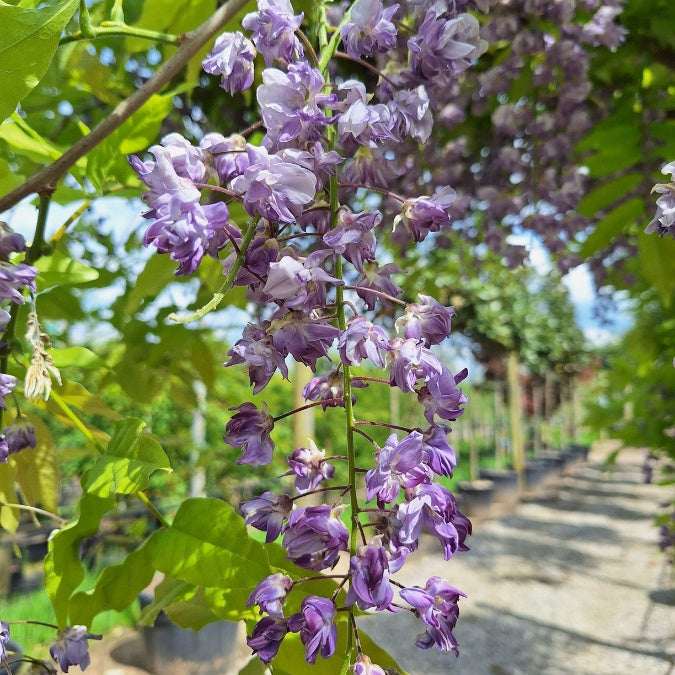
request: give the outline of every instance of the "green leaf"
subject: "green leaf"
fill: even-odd
[[[15,485],[15,466],[9,463],[0,463],[0,501],[13,504],[17,503],[17,495]],[[16,509],[0,505],[0,527],[12,534],[16,532],[19,522],[20,511]]]
[[[599,211],[611,205],[628,192],[632,190],[639,185],[643,178],[641,174],[635,173],[630,173],[611,181],[605,182],[591,192],[582,200],[577,209],[581,214],[592,217]]]
[[[162,123],[172,108],[173,94],[159,95],[155,94],[135,113],[115,131],[89,153],[87,163],[87,175],[95,187],[100,191],[110,184],[117,185],[125,185],[131,182],[137,182],[136,175],[126,159],[128,154],[145,151],[157,138]]]
[[[80,561],[79,551],[81,542],[86,538],[97,533],[102,516],[113,508],[116,503],[114,499],[102,499],[96,496],[84,493],[79,502],[77,515],[73,519],[51,538],[44,566],[45,576],[44,583],[46,592],[53,605],[59,628],[64,629],[68,622],[68,604],[71,595],[84,578],[84,570]]]
[[[112,609],[122,611],[133,603],[141,592],[151,582],[154,572],[150,560],[151,538],[147,540],[137,549],[128,555],[121,563],[107,567],[100,574],[93,589],[73,595],[69,604],[69,614],[71,621],[75,624],[90,626],[95,616],[102,612]]]
[[[172,604],[182,602],[192,597],[196,589],[195,585],[167,576],[155,587],[153,602],[142,610],[139,622],[142,625],[152,625],[159,614]],[[157,536],[154,534],[153,539]]]
[[[165,608],[165,612],[172,622],[185,629],[189,629],[197,631],[209,624],[222,619],[209,608],[209,604],[205,598],[205,589],[202,587],[197,587],[189,594],[185,594],[181,600],[170,604]]]
[[[96,462],[82,477],[82,486],[88,493],[103,497],[110,497],[116,494],[132,494],[148,487],[150,474],[157,470],[171,471],[168,458],[157,441],[144,433],[145,422],[134,417],[121,420],[116,424],[115,431],[104,454]]]
[[[644,202],[640,199],[634,198],[620,205],[613,210],[598,223],[595,229],[582,244],[580,254],[582,258],[586,258],[607,246],[613,238],[623,233],[627,227],[633,224],[639,216],[641,216],[644,210]]]
[[[87,390],[84,386],[79,383],[68,380],[64,380],[62,386],[58,387],[54,387],[54,389],[64,401],[68,405],[88,414],[99,415],[110,419],[117,420],[121,417],[118,413],[111,409],[103,399]],[[52,414],[61,415],[63,414],[60,408],[54,403],[50,399],[47,403],[37,401],[36,405],[46,409]]]
[[[25,180],[25,176],[14,173],[5,159],[0,159],[0,193],[5,194],[22,184]]]
[[[77,347],[57,348],[53,348],[50,353],[55,364],[58,368],[75,367],[87,369],[92,368],[107,367],[103,359],[86,347],[76,346]]]
[[[74,14],[78,5],[78,0],[65,0],[52,6],[38,9],[27,9],[11,6],[4,3],[0,3],[0,62],[3,66],[0,70],[0,90],[2,94],[0,101],[0,119],[4,119],[12,113],[20,101],[35,87],[45,74],[57,48],[61,32]]]
[[[140,309],[146,299],[154,299],[159,292],[164,289],[166,285],[176,280],[175,275],[176,263],[170,259],[168,255],[155,254],[148,259],[144,269],[138,276],[125,298],[122,312],[127,315],[133,314]]]
[[[36,282],[40,292],[56,286],[83,284],[97,279],[99,274],[96,269],[89,267],[74,259],[60,250],[56,250],[53,255],[40,258],[35,265],[40,273]]]
[[[228,503],[217,499],[188,499],[181,505],[170,528],[156,533],[153,562],[157,570],[192,584],[228,589],[236,599],[238,606],[232,607],[234,615],[238,609],[243,617],[247,611],[242,600],[262,579],[272,573],[264,547],[248,537],[244,521]]]
[[[675,276],[673,272],[673,262],[675,258],[675,241],[668,237],[660,237],[655,234],[643,234],[638,238],[640,268],[645,277],[654,287],[659,294],[663,304],[667,309],[672,305],[675,288]]]

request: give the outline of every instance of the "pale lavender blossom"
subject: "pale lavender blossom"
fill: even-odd
[[[343,26],[340,33],[346,51],[351,57],[372,56],[378,53],[383,53],[396,46],[397,29],[391,20],[398,10],[399,4],[394,4],[385,9],[381,0],[357,0],[351,7],[350,21]]]
[[[335,653],[337,638],[337,628],[334,622],[337,609],[333,601],[319,596],[308,596],[303,600],[300,612],[289,617],[287,624],[290,631],[300,633],[300,638],[306,649],[305,659],[309,664],[314,664],[319,653],[325,660]]]
[[[453,587],[439,577],[433,576],[427,582],[424,589],[417,587],[404,588],[400,592],[401,597],[415,609],[417,615],[428,627],[425,632],[417,637],[416,646],[427,649],[435,643],[441,651],[452,651],[458,656],[458,644],[452,632],[459,616],[458,601],[460,597],[467,597],[464,593]]]
[[[287,72],[274,68],[264,69],[262,76],[262,83],[257,90],[257,97],[264,125],[267,130],[265,145],[273,147],[293,141],[297,143],[317,142],[321,137],[322,131],[332,120],[322,111],[321,106],[331,105],[337,101],[336,95],[323,93],[326,82],[322,74],[303,60],[289,65]]]
[[[322,267],[327,257],[332,255],[332,251],[326,250],[313,251],[307,258],[298,259],[290,255],[284,255],[277,261],[270,264],[266,282],[263,291],[281,305],[309,313],[316,307],[323,307],[326,302],[327,293],[326,284],[342,285],[344,282],[329,274]]]
[[[284,378],[288,380],[288,368],[285,362],[285,355],[275,347],[268,332],[270,325],[270,321],[264,321],[259,324],[248,324],[243,332],[242,337],[227,353],[232,358],[223,365],[227,367],[237,364],[248,363],[250,382],[254,386],[253,393],[255,394],[262,390],[269,382],[278,368]]]
[[[8,448],[8,453],[13,454],[17,453],[24,449],[29,448],[34,449],[37,443],[35,426],[24,418],[18,420],[12,425],[3,429],[2,433]]]
[[[208,173],[206,165],[204,153],[200,147],[195,147],[179,133],[173,132],[163,137],[160,142],[168,155],[173,166],[178,176],[197,182],[204,180]]]
[[[314,441],[309,439],[309,448],[298,448],[286,460],[292,470],[282,475],[295,475],[295,487],[299,495],[315,490],[323,480],[332,479],[334,472],[334,467],[326,461],[325,450],[319,450]]]
[[[410,234],[415,242],[422,242],[429,232],[437,232],[444,226],[449,225],[450,221],[449,210],[456,197],[456,192],[451,188],[446,186],[438,189],[431,197],[420,197],[407,199],[402,203],[401,213],[395,217],[394,224],[395,228],[401,223]]]
[[[3,435],[0,435],[0,463],[7,463],[8,458],[10,454],[10,450],[7,441]],[[2,646],[0,643],[0,649]]]
[[[225,185],[237,176],[243,174],[249,163],[249,159],[246,149],[246,139],[237,133],[225,138],[221,133],[207,133],[201,140],[199,146],[206,156],[210,156],[219,180],[221,184]]]
[[[671,236],[675,239],[675,161],[667,164],[661,169],[663,174],[671,174],[671,183],[657,184],[653,187],[652,192],[656,192],[663,195],[656,200],[657,210],[654,218],[648,225],[644,232],[649,234],[655,232],[660,236]]]
[[[267,491],[261,495],[241,503],[239,509],[243,516],[246,524],[266,533],[266,543],[272,542],[279,536],[284,522],[292,512],[293,504],[290,497],[284,494],[277,494]]]
[[[426,382],[435,381],[441,376],[444,367],[432,353],[425,347],[422,340],[394,338],[389,341],[389,346],[387,358],[391,366],[390,381],[393,386],[397,386],[404,392],[412,392],[418,379],[422,379]]]
[[[433,78],[441,73],[448,72],[455,74],[461,73],[471,65],[471,61],[477,58],[487,50],[487,43],[479,38],[479,23],[471,14],[463,14],[451,19],[444,18],[434,6],[428,10],[416,36],[409,39],[407,44],[410,52],[410,66],[415,73],[429,79]]]
[[[356,282],[356,286],[358,286],[357,295],[365,302],[366,306],[369,310],[373,310],[378,302],[382,307],[389,307],[392,303],[382,296],[374,293],[369,293],[370,289],[394,297],[400,296],[404,291],[390,279],[391,275],[402,273],[402,269],[394,263],[388,263],[381,267],[376,261],[371,262],[367,261],[363,263],[363,269]]]
[[[283,619],[268,616],[262,618],[253,629],[251,636],[247,636],[247,644],[260,659],[265,663],[269,663],[276,655],[284,638],[288,632],[288,628],[285,620]]]
[[[258,50],[262,55],[266,65],[271,66],[276,59],[285,64],[292,62],[295,58],[304,56],[302,45],[295,33],[302,23],[303,15],[294,15],[294,11],[289,0],[258,0],[258,11],[247,14],[242,21],[243,28],[253,32],[251,38]]]
[[[354,213],[347,207],[341,207],[338,212],[336,227],[323,235],[324,242],[347,260],[352,263],[359,272],[363,271],[363,260],[373,261],[375,257],[376,240],[372,230],[381,223],[382,215],[379,211],[365,211],[358,213]]]
[[[360,365],[363,359],[367,358],[375,365],[385,369],[385,355],[388,350],[388,339],[383,329],[362,316],[357,316],[349,322],[346,328],[340,335],[338,342],[338,349],[342,362],[348,365]]]
[[[4,223],[0,222],[0,260],[8,262],[11,254],[25,251],[26,247],[25,240],[21,234],[11,231]]]
[[[273,617],[279,618],[283,618],[283,605],[287,596],[293,585],[292,579],[284,574],[280,573],[276,573],[267,577],[260,582],[249,596],[247,600],[246,606],[249,607],[256,603],[260,608],[260,613],[266,612]]]
[[[329,373],[317,376],[311,379],[305,386],[302,391],[302,395],[306,400],[315,401],[322,401],[322,407],[324,411],[329,407],[339,407],[344,405],[343,401],[344,395],[344,379],[341,372],[334,370]],[[364,383],[354,380],[351,387],[365,386]],[[353,403],[356,399],[352,394]]]
[[[467,377],[468,373],[466,368],[454,375],[445,366],[442,366],[440,374],[427,380],[427,384],[418,390],[418,400],[425,408],[424,416],[430,424],[434,425],[434,415],[446,420],[452,421],[457,419],[463,414],[464,409],[459,407],[468,403],[468,397],[456,386]]]
[[[423,339],[426,347],[441,343],[451,333],[451,318],[456,315],[453,307],[445,307],[429,295],[418,294],[419,303],[410,303],[406,308],[406,313],[395,321],[397,329],[403,328],[405,338]]]
[[[615,19],[622,13],[623,7],[602,6],[596,11],[591,20],[583,26],[581,36],[584,41],[594,46],[598,46],[602,45],[610,50],[614,50],[623,42],[628,31],[624,28],[614,23]]]
[[[377,496],[378,506],[395,501],[402,486],[408,488],[413,487],[430,479],[428,469],[422,465],[423,453],[422,434],[416,430],[412,432],[399,441],[397,435],[393,433],[389,436],[385,444],[376,454],[376,467],[368,471],[365,478],[366,492],[366,502]]]
[[[298,508],[291,513],[284,528],[282,546],[287,552],[287,557],[300,567],[317,571],[335,566],[338,561],[340,552],[348,549],[349,534],[346,527],[339,517],[339,511],[334,511],[327,505]]]
[[[338,135],[342,144],[352,141],[360,145],[372,148],[377,148],[378,144],[386,140],[396,140],[392,130],[393,124],[391,112],[387,106],[383,104],[369,105],[365,87],[361,82],[354,80],[349,80],[338,86],[338,92],[346,92],[346,97],[336,109],[342,110],[338,119]]]
[[[257,214],[272,222],[293,222],[302,214],[303,208],[313,201],[316,193],[316,179],[312,172],[292,160],[293,154],[289,150],[283,157],[275,154],[269,154],[266,148],[248,145],[247,149],[249,164],[242,175],[235,177],[231,183],[232,188],[237,194],[242,196],[243,205],[249,215],[253,216]]]
[[[33,294],[36,290],[35,278],[38,274],[37,268],[31,265],[20,263],[15,265],[10,263],[0,262],[0,301],[5,300],[9,300],[15,304],[24,304],[23,289],[28,288]]]
[[[401,140],[406,136],[410,136],[414,140],[420,143],[426,143],[432,130],[433,124],[433,118],[427,92],[423,85],[419,85],[416,89],[400,89],[395,92],[392,100],[388,105],[392,113],[392,127]]]
[[[86,627],[81,625],[68,626],[65,630],[59,632],[57,642],[50,647],[50,655],[64,673],[69,672],[69,667],[75,665],[79,666],[81,670],[85,670],[90,664],[90,658],[88,650],[88,639],[102,639],[102,635],[94,635],[88,632]]]
[[[335,339],[339,336],[339,329],[330,324],[319,319],[313,319],[300,312],[290,310],[284,313],[277,313],[272,321],[270,330],[274,347],[284,355],[291,354],[296,361],[301,362],[315,370],[317,359],[326,356]]]
[[[235,33],[223,33],[216,40],[213,48],[202,62],[202,67],[204,71],[212,75],[221,75],[220,87],[232,95],[250,88],[254,79],[254,62],[257,52],[252,42],[240,32]]]
[[[12,392],[18,382],[17,378],[11,375],[0,373],[0,408],[6,411],[7,407],[5,400],[5,397]]]
[[[8,644],[10,637],[10,631],[9,624],[4,621],[0,621],[0,665],[4,665],[7,659],[7,654],[6,645]],[[3,461],[0,453],[0,458],[0,462]],[[0,448],[0,452],[2,452]]]
[[[254,466],[268,464],[272,461],[274,446],[270,433],[274,426],[274,418],[268,413],[266,403],[260,411],[253,403],[247,402],[229,409],[238,411],[228,422],[223,440],[233,447],[242,447],[243,455],[237,460],[237,464],[249,464]]]
[[[359,609],[364,610],[374,608],[379,611],[388,610],[396,612],[397,608],[392,605],[394,597],[394,591],[389,580],[390,575],[387,551],[382,544],[381,537],[375,536],[371,545],[361,546],[358,550],[357,555],[352,556],[350,562],[350,586],[345,601],[345,606],[357,605]]]
[[[371,659],[364,653],[359,653],[356,660],[353,668],[354,672],[354,675],[387,675],[386,671],[379,666],[372,663]]]

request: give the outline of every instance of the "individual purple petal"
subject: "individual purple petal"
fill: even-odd
[[[438,475],[451,477],[454,469],[457,463],[456,455],[453,449],[447,441],[447,435],[450,431],[449,427],[442,425],[436,426],[432,425],[423,435],[424,462]]]
[[[410,234],[415,242],[423,241],[429,232],[437,232],[444,226],[450,223],[449,209],[455,200],[456,195],[455,191],[448,187],[444,187],[437,190],[432,197],[421,197],[408,199],[403,203],[401,213],[395,217],[394,224],[395,229],[400,222]]]
[[[385,369],[385,355],[388,350],[389,344],[387,336],[381,328],[373,324],[364,317],[358,316],[351,320],[346,328],[340,335],[338,342],[338,349],[342,362],[348,365],[360,365],[363,359],[367,358],[375,365]]]
[[[260,659],[265,663],[269,663],[276,655],[284,638],[288,632],[286,621],[280,618],[269,616],[261,619],[253,629],[251,636],[247,636],[247,644]]]
[[[260,411],[253,403],[247,402],[229,409],[238,411],[229,421],[226,426],[226,431],[223,440],[231,446],[243,448],[243,455],[237,460],[237,464],[250,464],[254,466],[271,463],[274,449],[274,444],[270,437],[270,433],[274,426],[274,418],[268,413],[266,403]]]
[[[213,48],[202,62],[202,68],[209,74],[222,76],[220,86],[232,95],[250,88],[254,79],[254,62],[257,52],[252,42],[245,37],[242,33],[237,31],[236,33],[223,33],[216,40]]]
[[[292,511],[293,504],[289,495],[280,495],[267,491],[258,497],[240,504],[239,508],[247,525],[249,525],[267,533],[266,543],[272,542],[279,536],[284,522]]]
[[[305,659],[309,664],[314,664],[319,653],[325,659],[329,658],[335,652],[337,637],[337,630],[334,621],[337,610],[336,606],[331,600],[317,596],[308,596],[302,601],[301,612],[289,617],[287,624],[290,631],[300,633],[300,638],[306,649]]]
[[[387,609],[391,611],[398,611],[392,604],[394,597],[394,592],[389,580],[390,575],[387,552],[382,544],[381,537],[375,536],[372,544],[360,547],[357,554],[350,559],[350,587],[345,600],[346,607],[356,603],[360,610],[374,608],[380,611]]]
[[[297,448],[287,460],[287,461],[292,470],[282,475],[295,475],[295,487],[298,493],[302,494],[316,489],[320,483],[324,480],[332,478],[334,473],[334,467],[326,461],[325,451],[319,449],[311,438],[309,442],[310,448]]]
[[[259,583],[249,596],[246,605],[248,607],[256,603],[260,608],[260,613],[266,612],[270,615],[279,618],[283,618],[283,611],[282,607],[287,596],[293,586],[293,582],[291,578],[281,573],[277,573],[269,576]]]
[[[343,207],[338,210],[337,224],[335,228],[324,234],[323,239],[325,243],[354,265],[359,272],[363,271],[363,260],[373,261],[375,257],[376,238],[372,231],[382,221],[382,214],[378,211],[354,213],[347,207]]]
[[[405,338],[424,339],[426,347],[442,342],[451,333],[451,318],[456,315],[453,307],[445,307],[429,296],[419,294],[420,303],[412,303],[407,306],[405,315],[396,320],[397,329],[403,327]]]
[[[36,289],[35,279],[39,272],[36,267],[22,263],[16,265],[8,263],[0,262],[0,301],[5,300],[9,300],[15,304],[24,304],[23,290],[27,288],[34,293]]]
[[[468,398],[457,386],[467,375],[468,370],[464,369],[455,376],[443,365],[440,374],[429,378],[426,385],[420,388],[418,392],[418,399],[425,409],[424,415],[430,424],[434,425],[434,415],[446,420],[453,421],[462,415],[464,410],[461,406],[468,403]]]
[[[204,136],[201,140],[199,146],[207,157],[210,157],[221,184],[225,185],[237,176],[243,174],[249,163],[249,159],[246,150],[246,141],[244,137],[238,134],[233,134],[226,138],[221,134],[212,132]]]
[[[85,626],[80,625],[68,626],[65,630],[59,632],[57,642],[50,647],[50,655],[63,672],[67,673],[70,666],[78,665],[81,670],[85,670],[90,664],[90,658],[88,650],[88,639],[101,639],[102,635],[94,635],[89,633]]]

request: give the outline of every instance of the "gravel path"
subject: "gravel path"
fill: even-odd
[[[442,576],[469,596],[460,603],[461,616],[455,633],[460,645],[460,658],[440,653],[434,648],[424,651],[413,647],[414,636],[421,631],[421,624],[408,613],[379,614],[359,619],[360,626],[391,652],[410,675],[599,675],[675,675],[675,616],[672,578],[656,545],[656,531],[650,523],[659,501],[665,497],[665,489],[641,483],[642,452],[623,452],[611,473],[602,469],[607,450],[593,452],[587,464],[575,466],[542,496],[519,504],[512,513],[499,519],[475,523],[475,533],[470,542],[471,549],[446,564],[434,539],[423,541],[423,556],[413,556],[397,577],[402,583],[421,584],[431,575]],[[91,675],[136,675],[147,671],[121,665],[143,657],[140,641],[127,632],[107,640],[93,653]]]

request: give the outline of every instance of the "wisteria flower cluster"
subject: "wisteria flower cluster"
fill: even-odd
[[[257,305],[256,317],[229,351],[226,367],[246,365],[254,394],[263,391],[277,371],[288,378],[288,356],[316,373],[302,392],[310,405],[345,409],[344,452],[331,458],[313,442],[287,452],[289,490],[267,491],[239,506],[246,524],[265,533],[266,543],[279,540],[289,560],[311,573],[331,571],[343,560],[347,569],[331,598],[310,593],[294,602],[297,612],[286,612],[286,599],[317,577],[295,579],[278,572],[260,581],[247,600],[262,614],[247,642],[265,664],[273,660],[288,633],[298,633],[309,664],[335,654],[339,624],[346,628],[348,644],[357,647],[351,666],[356,673],[384,672],[361,650],[354,610],[411,611],[423,624],[416,645],[459,653],[454,634],[461,591],[435,576],[423,586],[404,587],[394,579],[426,531],[438,538],[446,560],[464,549],[472,525],[457,509],[454,496],[435,479],[452,475],[457,459],[447,436],[468,400],[458,386],[468,373],[454,373],[435,355],[433,347],[449,337],[454,310],[425,295],[406,303],[394,276],[405,272],[395,264],[379,261],[379,244],[387,230],[403,230],[416,242],[450,227],[455,191],[446,185],[429,194],[402,196],[385,189],[383,146],[405,140],[424,144],[433,127],[432,92],[455,81],[486,50],[475,17],[464,11],[469,3],[355,1],[343,14],[334,5],[316,34],[325,36],[315,46],[301,31],[303,20],[287,0],[259,0],[257,10],[243,18],[243,32],[222,34],[202,65],[232,95],[260,82],[255,94],[265,134],[257,146],[241,135],[206,134],[196,146],[174,133],[151,148],[152,161],[132,157],[130,162],[148,189],[144,196],[151,222],[143,241],[178,262],[177,275],[193,274],[206,254],[222,261],[226,287],[242,286]],[[274,429],[283,416],[247,401],[234,407],[223,437],[226,443],[242,451],[237,463],[257,466],[270,464],[275,454]],[[392,433],[381,446],[364,431],[373,420],[357,419],[359,386],[395,387],[419,405],[427,426],[413,429],[386,423]],[[376,199],[398,204],[398,214],[390,218],[377,208],[358,210],[354,195],[362,187]],[[358,467],[355,452],[356,434],[372,444],[372,464]],[[246,225],[231,221],[228,205],[239,199],[250,219]],[[378,96],[352,73],[379,72]],[[336,462],[348,462],[349,485],[333,485]],[[330,503],[301,505],[303,498],[316,493],[338,495]],[[358,377],[359,365],[382,371],[383,377]],[[398,63],[396,70],[378,71],[379,58]],[[389,333],[383,314],[394,315],[396,334]],[[338,618],[344,611],[351,621],[340,624]]]
[[[659,236],[671,236],[675,238],[675,160],[665,165],[662,169],[662,173],[671,177],[671,182],[667,183],[656,184],[652,191],[662,195],[656,200],[657,210],[654,219],[650,222],[645,230],[646,233],[650,233],[657,232]]]

